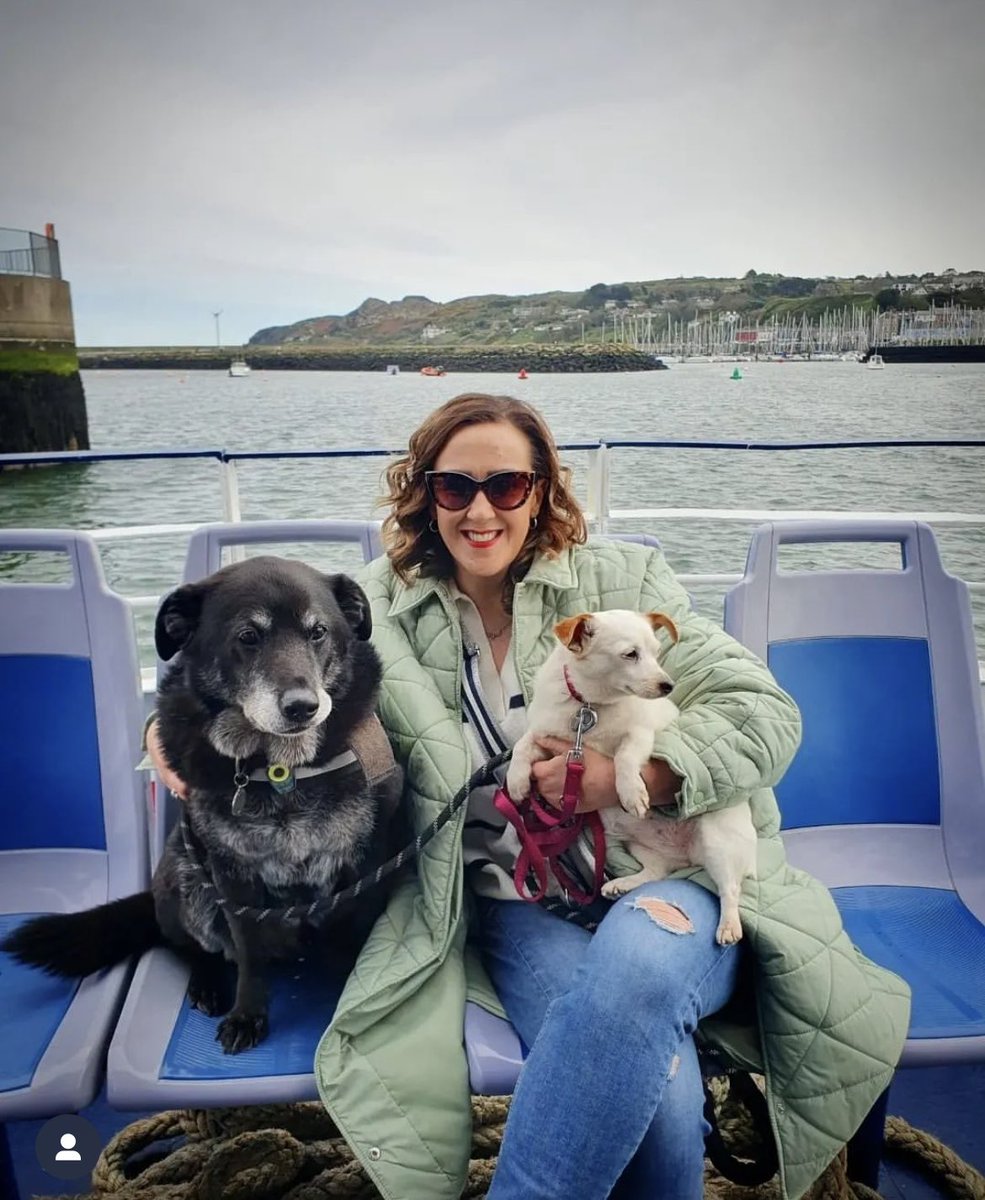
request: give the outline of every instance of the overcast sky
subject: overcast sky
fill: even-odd
[[[38,230],[55,222],[81,345],[215,343],[215,309],[221,309],[222,342],[240,343],[260,327],[351,310],[369,295],[391,300],[413,292],[439,301],[475,293],[536,291],[680,275],[739,275],[750,269],[817,275],[983,268],[985,264],[985,0],[354,0],[3,0],[0,18],[0,226]]]

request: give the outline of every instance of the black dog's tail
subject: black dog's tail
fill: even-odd
[[[40,968],[53,976],[83,977],[164,943],[155,914],[154,901],[150,890],[75,914],[40,916],[21,925],[0,944],[0,948],[22,963]]]

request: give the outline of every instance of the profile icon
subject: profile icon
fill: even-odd
[[[60,1144],[62,1148],[55,1156],[55,1161],[63,1161],[82,1162],[82,1156],[75,1148],[77,1140],[74,1134],[70,1133],[63,1133],[60,1138]]]
[[[76,1113],[68,1113],[53,1117],[42,1125],[35,1140],[35,1148],[38,1164],[46,1174],[62,1180],[75,1180],[91,1175],[103,1146],[104,1137],[90,1121]]]

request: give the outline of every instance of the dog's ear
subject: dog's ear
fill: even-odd
[[[166,596],[158,611],[155,627],[155,643],[158,655],[164,661],[168,661],[189,642],[198,625],[206,588],[201,584],[189,584],[180,587]]]
[[[659,612],[651,612],[644,614],[654,631],[661,627],[666,629],[675,643],[679,640],[679,635],[675,623],[666,615]]]
[[[595,634],[590,613],[583,613],[565,619],[555,625],[554,630],[556,636],[568,649],[577,654],[583,653],[586,648],[585,644]]]
[[[372,621],[370,605],[368,598],[361,588],[349,577],[343,574],[328,577],[331,589],[337,604],[359,640],[369,640],[372,630]]]

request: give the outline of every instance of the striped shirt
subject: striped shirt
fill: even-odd
[[[503,749],[513,746],[527,730],[526,707],[511,648],[499,670],[477,609],[473,601],[450,582],[449,589],[459,611],[465,647],[463,679],[463,730],[473,773]],[[500,899],[519,899],[512,875],[521,846],[516,831],[496,809],[493,800],[498,785],[494,783],[474,789],[469,798],[463,834],[463,856],[469,883],[478,894]],[[560,889],[549,873],[548,895],[560,895]],[[584,860],[591,863],[590,850],[581,847]],[[498,774],[505,781],[505,766]]]

